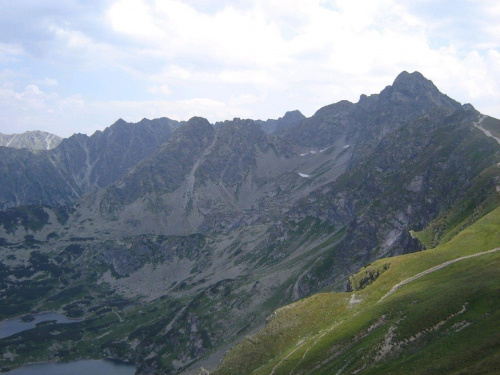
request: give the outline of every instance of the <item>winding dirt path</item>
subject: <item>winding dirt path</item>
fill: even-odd
[[[280,361],[276,364],[270,373],[270,375],[274,375],[275,374],[275,370],[286,360],[294,353],[299,349],[302,347],[302,343],[299,343],[297,347],[294,349],[286,356]]]
[[[379,300],[379,302],[383,300],[395,292],[399,288],[404,285],[422,277],[430,273],[434,272],[454,263],[464,260],[487,254],[495,252],[500,251],[500,248],[496,248],[491,250],[470,255],[454,259],[428,269],[428,270],[419,273],[405,280],[404,280],[397,284],[387,293]]]
[[[496,252],[500,251],[500,247],[495,249],[461,257],[451,260],[430,268],[398,283],[387,293],[378,301],[380,302],[392,294],[402,286],[426,275],[441,269],[447,266],[460,261]],[[318,341],[328,333],[338,326],[338,324],[334,324],[319,335],[309,346],[304,353],[302,357],[290,373],[291,375],[296,370],[298,366],[306,356],[310,349],[317,344]],[[274,375],[276,370],[292,355],[306,344],[307,340],[297,343],[295,348],[290,352],[275,365],[269,375]]]

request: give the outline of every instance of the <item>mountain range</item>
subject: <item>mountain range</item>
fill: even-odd
[[[0,179],[2,183],[0,187],[0,207],[4,208],[28,204],[41,204],[58,206],[72,204],[86,192],[106,186],[115,181],[126,171],[147,156],[167,139],[180,123],[164,118],[152,120],[145,119],[137,124],[127,123],[121,119],[102,132],[98,131],[91,136],[76,134],[64,140],[54,149],[34,152],[27,149],[16,149],[8,147],[0,147],[1,159]]]
[[[234,119],[213,124],[197,116],[183,123],[164,118],[131,124],[121,120],[90,137],[78,134],[66,139],[52,150],[34,151],[0,147],[0,219],[1,273],[0,298],[9,302],[9,308],[0,313],[2,318],[54,309],[85,320],[70,326],[57,325],[0,340],[1,367],[15,367],[32,361],[111,357],[136,364],[139,374],[172,373],[195,374],[201,365],[214,371],[227,349],[241,341],[223,360],[219,373],[245,373],[227,369],[239,363],[247,369],[282,364],[294,350],[283,343],[268,351],[244,337],[262,327],[275,309],[320,292],[357,290],[369,282],[374,289],[389,257],[422,252],[453,239],[499,206],[500,174],[500,122],[446,96],[421,74],[403,72],[379,94],[361,96],[357,103],[342,101],[322,108],[309,118],[294,110],[277,120]],[[294,325],[293,342],[319,338],[307,330],[326,329],[327,325],[310,327]],[[266,328],[254,341],[277,340],[284,331]],[[309,298],[296,314],[323,314]],[[255,356],[251,365],[234,353],[254,353],[267,352]],[[355,272],[372,263],[367,280]],[[326,299],[344,300],[347,296],[328,293]],[[379,288],[383,289],[403,279],[394,278]],[[337,373],[342,366],[325,372],[319,367],[318,373]],[[357,359],[351,367],[353,371],[363,366]],[[287,325],[279,319],[268,324]]]
[[[10,147],[20,149],[24,148],[32,150],[49,150],[57,147],[60,143],[64,139],[56,135],[45,132],[39,131],[30,131],[20,134],[16,134],[8,135],[0,133],[0,146]]]

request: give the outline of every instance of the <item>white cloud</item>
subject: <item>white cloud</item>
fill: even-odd
[[[242,64],[246,66],[267,65],[281,62],[286,58],[285,47],[279,28],[258,5],[247,10],[238,10],[232,7],[226,7],[214,14],[207,14],[199,12],[185,2],[174,0],[157,1],[150,3],[138,0],[121,0],[110,8],[108,14],[112,25],[116,31],[137,38],[146,38],[149,43],[154,45],[162,51],[166,57],[188,56],[193,58],[214,59],[220,62]]]
[[[143,2],[139,0],[120,0],[111,6],[108,12],[109,18],[114,29],[120,32],[136,37],[147,39],[160,37],[164,36],[163,32],[155,26],[153,17],[151,16],[149,7]]]
[[[67,124],[79,124],[77,131],[89,134],[108,126],[120,118],[133,122],[138,122],[144,117],[148,118],[169,117],[176,120],[187,120],[194,116],[202,116],[214,122],[248,114],[244,108],[238,106],[241,102],[236,101],[230,104],[208,98],[194,98],[186,100],[158,100],[142,101],[138,100],[110,101],[87,101],[78,96],[64,97],[42,91],[37,85],[31,84],[19,92],[5,87],[0,88],[0,110],[2,114],[0,121],[0,132],[9,134],[38,129],[52,132],[58,135],[68,137],[76,131],[74,127],[68,128]]]
[[[58,85],[58,81],[56,79],[45,77],[45,78],[38,80],[35,81],[35,84],[45,86],[56,86]]]
[[[17,61],[23,54],[23,50],[19,45],[15,44],[10,44],[0,43],[0,63],[13,62]]]
[[[47,93],[41,90],[37,84],[29,84],[21,91],[17,91],[8,85],[0,86],[0,111],[3,115],[0,119],[0,131],[7,134],[20,133],[30,130],[42,130],[52,132],[59,135],[67,136],[73,133],[72,129],[68,129],[67,124],[78,123],[78,117],[84,109],[84,103],[82,99],[77,96],[62,98],[53,93]]]
[[[151,88],[150,89],[151,92],[156,94],[167,95],[171,94],[171,92],[168,86],[166,85],[162,85],[160,86],[155,86]]]

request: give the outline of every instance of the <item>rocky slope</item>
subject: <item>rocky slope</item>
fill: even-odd
[[[349,274],[378,258],[419,251],[424,247],[409,231],[423,229],[435,219],[456,221],[455,229],[471,223],[492,209],[499,180],[500,144],[474,126],[482,116],[469,105],[463,106],[444,95],[419,73],[403,73],[378,95],[362,96],[358,103],[342,102],[322,108],[310,119],[294,114],[295,123],[274,133],[264,131],[262,122],[235,119],[212,126],[203,118],[193,118],[161,141],[160,137],[146,153],[126,159],[134,150],[122,140],[135,139],[131,144],[140,145],[144,137],[118,137],[123,127],[132,131],[136,127],[119,122],[92,140],[76,135],[69,144],[65,141],[50,155],[78,196],[89,190],[71,209],[16,207],[2,213],[0,235],[5,261],[1,274],[7,286],[1,299],[26,291],[18,289],[21,282],[40,292],[27,303],[20,303],[13,308],[18,314],[35,309],[61,309],[88,319],[64,337],[43,336],[48,356],[53,355],[55,346],[74,348],[65,358],[112,356],[139,364],[139,373],[193,373],[201,364],[213,369],[227,348],[261,325],[274,309],[321,290],[345,290]],[[27,335],[24,355],[9,343],[1,349],[19,356],[3,364],[14,366],[36,355],[38,345]],[[472,211],[470,222],[461,220],[461,213]],[[111,174],[114,164],[118,172],[106,181],[105,172]],[[79,155],[70,161],[68,155]]]
[[[85,193],[108,185],[120,178],[125,172],[151,153],[169,137],[180,124],[172,120],[164,118],[152,120],[145,119],[136,124],[127,123],[121,119],[103,132],[98,131],[91,136],[76,134],[62,141],[56,148],[46,151],[37,151],[19,150],[0,146],[2,155],[0,173],[0,207],[10,207],[25,204],[63,205],[73,203]]]
[[[24,148],[32,150],[49,150],[57,147],[60,143],[64,139],[56,135],[45,132],[39,131],[28,131],[21,134],[15,134],[9,135],[0,133],[0,146],[9,147],[20,149]]]

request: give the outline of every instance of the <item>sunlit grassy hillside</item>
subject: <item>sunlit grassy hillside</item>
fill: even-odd
[[[350,279],[353,289],[363,288],[350,293],[326,293],[313,296],[277,310],[270,318],[264,329],[254,336],[248,337],[226,355],[216,374],[447,374],[477,374],[500,373],[500,206],[445,243],[432,250],[379,260],[361,270]],[[399,288],[392,289],[406,280]]]

